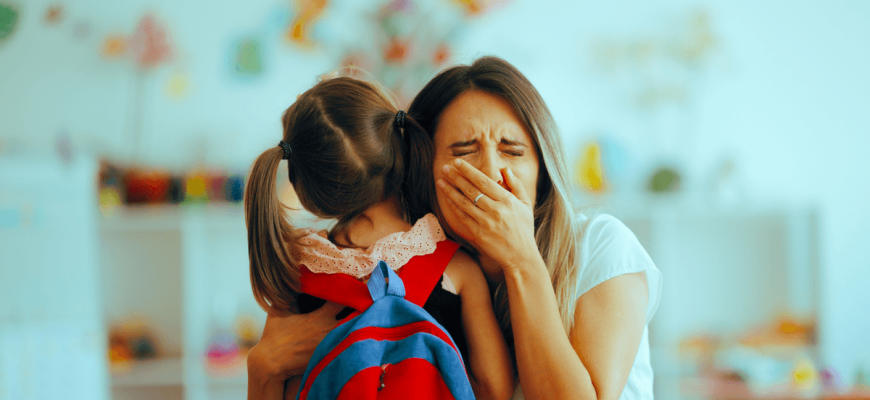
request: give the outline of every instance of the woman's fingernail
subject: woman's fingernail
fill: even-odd
[[[508,174],[512,177],[514,177],[514,175],[509,167],[507,169],[506,167],[507,174]]]
[[[450,170],[450,169],[449,165],[445,164],[442,168],[442,172],[445,174],[448,174]]]
[[[439,179],[437,182],[438,187],[443,189],[446,185],[445,181],[443,179]]]
[[[460,159],[456,159],[454,162],[454,163],[457,167],[461,165],[462,161]]]

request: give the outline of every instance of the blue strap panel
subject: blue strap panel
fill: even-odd
[[[374,302],[386,295],[390,295],[404,298],[406,292],[404,286],[403,282],[395,272],[389,267],[387,263],[383,261],[379,261],[378,265],[370,277],[367,286]],[[389,282],[385,281],[385,277],[389,277]]]

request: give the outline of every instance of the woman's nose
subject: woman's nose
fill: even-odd
[[[496,152],[487,151],[482,158],[481,163],[477,168],[495,182],[499,182],[502,180],[500,171],[504,167],[501,162],[501,161]]]

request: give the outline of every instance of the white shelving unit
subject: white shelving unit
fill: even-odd
[[[116,399],[133,398],[150,391],[154,395],[177,397],[188,399],[243,398],[246,390],[246,376],[242,367],[211,376],[206,369],[205,356],[210,336],[217,329],[231,329],[236,316],[241,313],[265,320],[265,315],[256,304],[251,293],[248,272],[247,241],[243,210],[240,205],[212,205],[120,207],[101,219],[107,319],[111,321],[137,314],[146,320],[158,336],[164,358],[135,363],[130,371],[112,373],[113,394]]]
[[[682,373],[677,349],[680,341],[689,335],[711,332],[724,336],[735,335],[786,314],[803,318],[817,317],[819,308],[817,213],[814,208],[765,204],[734,204],[727,206],[684,196],[650,196],[627,199],[599,199],[597,210],[615,215],[633,231],[663,274],[663,290],[658,310],[650,326],[650,340],[653,366],[656,373],[656,396],[660,398],[679,398]]]

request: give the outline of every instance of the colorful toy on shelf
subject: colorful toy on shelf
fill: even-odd
[[[148,171],[136,169],[131,169],[124,175],[124,184],[126,188],[126,203],[131,204],[149,203],[150,204],[161,203],[166,202],[170,184],[170,175],[166,173],[154,171]]]
[[[792,372],[793,380],[793,386],[799,391],[808,395],[816,394],[821,388],[816,367],[813,361],[808,357],[804,356],[800,356],[795,362],[794,368]]]
[[[226,192],[225,196],[227,201],[232,202],[240,202],[243,200],[244,192],[244,177],[240,175],[233,175],[228,178],[226,184]]]
[[[234,328],[239,348],[242,355],[245,356],[251,348],[258,343],[261,335],[259,328],[262,324],[260,323],[253,317],[244,315],[240,315],[237,319],[234,325]]]
[[[227,200],[226,193],[227,177],[225,173],[212,173],[207,178],[207,193],[209,201],[223,201]]]
[[[99,198],[101,212],[105,215],[111,214],[115,207],[124,204],[177,204],[181,203],[198,204],[209,202],[226,202],[237,203],[243,201],[245,177],[237,174],[231,174],[218,170],[208,174],[198,169],[183,176],[173,175],[158,169],[126,168],[104,161],[102,161],[99,177]]]
[[[203,203],[208,201],[207,178],[202,172],[193,172],[186,177],[185,182],[185,190],[184,203]]]
[[[225,370],[239,365],[240,361],[244,359],[240,355],[240,349],[234,337],[231,333],[224,331],[218,331],[210,338],[206,353],[206,364],[212,372],[219,373]]]
[[[129,317],[120,322],[113,325],[109,331],[109,350],[108,354],[112,369],[121,370],[128,368],[133,361],[151,359],[161,355],[159,344],[156,340],[154,335],[142,318],[138,317]]]

